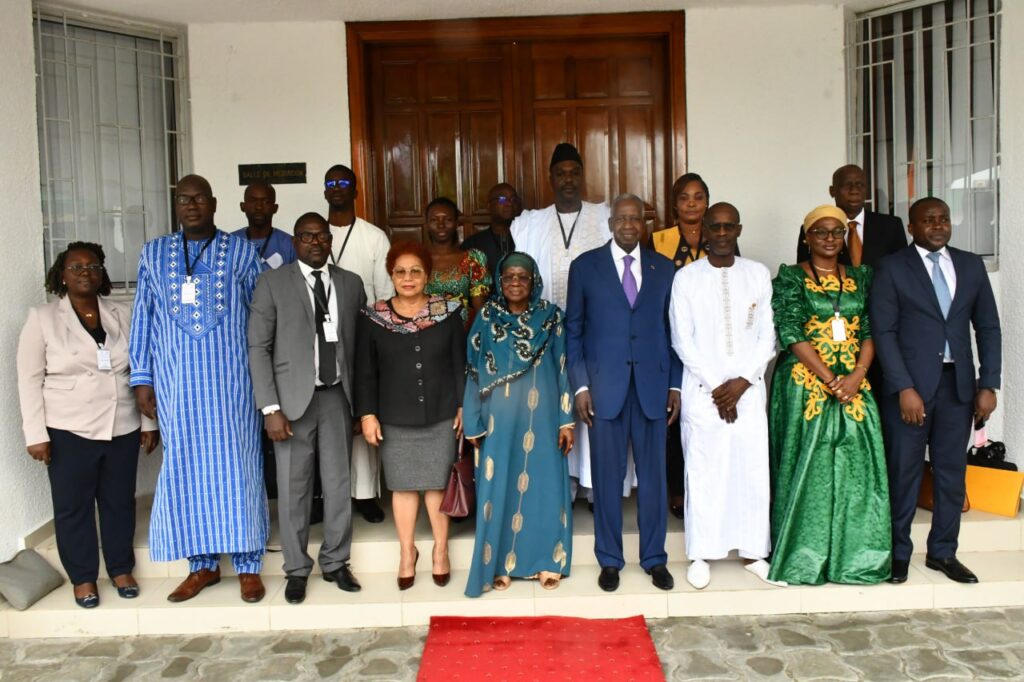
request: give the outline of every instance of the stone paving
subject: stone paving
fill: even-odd
[[[648,622],[668,680],[917,680],[1024,679],[1024,608],[746,617],[673,618]],[[282,633],[45,640],[0,640],[0,681],[139,680],[369,680],[414,680],[426,634],[425,626],[376,630],[356,630],[319,633]]]

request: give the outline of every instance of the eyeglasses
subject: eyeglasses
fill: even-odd
[[[351,187],[355,184],[354,181],[346,179],[341,179],[337,180],[328,180],[324,182],[325,189],[335,189],[333,188],[345,189]]]
[[[500,280],[502,284],[530,283],[533,279],[533,276],[529,274],[508,274],[500,276]]]
[[[102,264],[73,264],[65,267],[66,270],[76,273],[87,272],[91,274],[102,272],[105,268]]]
[[[511,204],[515,202],[516,198],[517,197],[500,195],[492,198],[491,201],[496,202],[503,205],[507,204]]]
[[[397,268],[392,271],[392,276],[395,278],[400,280],[408,277],[412,279],[417,279],[421,277],[425,274],[425,269],[418,267],[411,267],[413,268],[405,269]]]
[[[707,225],[706,228],[711,232],[716,232],[720,231],[729,232],[736,230],[740,225],[739,223],[725,222],[720,222]]]
[[[807,235],[815,239],[821,240],[825,240],[830,236],[837,240],[843,240],[847,231],[846,228],[836,228],[829,230],[818,228],[807,231]]]
[[[310,244],[316,241],[322,244],[328,244],[332,242],[334,236],[329,232],[302,232],[295,235],[302,244]]]
[[[175,203],[180,206],[186,206],[192,203],[199,205],[206,205],[210,203],[212,199],[210,196],[203,194],[190,195],[182,194],[175,194]]]

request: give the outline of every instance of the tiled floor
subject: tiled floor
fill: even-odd
[[[979,610],[936,610],[878,613],[651,619],[648,624],[668,680],[871,680],[1024,679],[1024,608]],[[19,680],[214,680],[222,682],[237,680],[414,680],[426,635],[425,626],[338,631],[42,640],[0,640],[0,676],[5,682]]]

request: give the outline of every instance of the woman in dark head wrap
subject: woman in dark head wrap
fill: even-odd
[[[541,298],[542,284],[535,260],[525,254],[513,251],[495,267],[494,295],[485,303],[470,330],[468,352],[468,374],[464,399],[464,428],[468,439],[476,448],[477,521],[475,549],[465,595],[475,597],[492,588],[506,590],[514,578],[538,578],[545,589],[554,589],[569,572],[572,545],[572,512],[566,455],[573,445],[572,399],[566,368],[566,349],[562,310]]]

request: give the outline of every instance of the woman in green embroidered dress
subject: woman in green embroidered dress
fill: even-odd
[[[891,562],[891,529],[887,475],[878,409],[865,376],[874,354],[866,303],[871,277],[871,268],[844,266],[837,262],[847,228],[845,214],[835,206],[818,206],[804,221],[805,238],[811,252],[810,261],[793,266],[782,266],[773,284],[773,308],[776,326],[783,350],[776,365],[771,391],[769,423],[773,497],[771,520],[773,552],[769,579],[793,584],[820,584],[825,582],[871,584],[889,578]]]
[[[567,455],[573,444],[572,402],[566,366],[563,315],[558,307],[540,298],[542,283],[535,261],[524,253],[512,252],[504,258],[494,272],[495,295],[485,303],[471,330],[468,348],[468,371],[464,400],[464,426],[467,439],[477,447],[476,477],[477,495],[476,541],[465,595],[475,597],[492,588],[506,589],[514,578],[537,578],[544,589],[554,589],[570,569],[572,549],[572,514]]]

